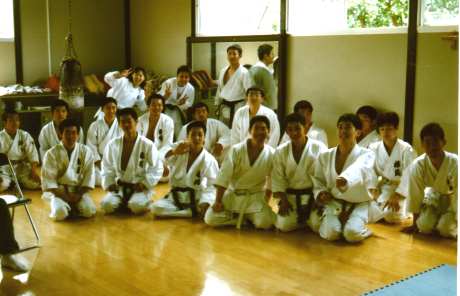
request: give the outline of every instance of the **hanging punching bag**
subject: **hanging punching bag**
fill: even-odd
[[[80,62],[77,59],[76,53],[73,44],[73,39],[71,31],[72,22],[71,13],[71,0],[68,1],[69,7],[69,32],[66,38],[66,53],[61,62],[60,69],[60,85],[59,98],[65,101],[69,104],[70,108],[79,111],[83,110],[84,104],[84,85],[81,66]]]

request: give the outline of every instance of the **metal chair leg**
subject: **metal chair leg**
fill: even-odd
[[[40,244],[40,239],[37,228],[33,219],[31,215],[27,205],[25,203],[24,206],[27,214],[33,230],[36,238],[37,248]]]

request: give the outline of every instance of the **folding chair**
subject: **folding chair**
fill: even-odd
[[[34,222],[30,212],[28,208],[28,204],[31,203],[31,199],[25,198],[21,189],[13,166],[6,154],[0,152],[0,167],[8,166],[10,173],[10,177],[12,178],[17,195],[10,195],[12,194],[4,195],[0,195],[0,198],[4,199],[8,206],[11,210],[11,217],[13,222],[14,220],[15,208],[19,206],[23,206],[26,212],[30,223],[32,228],[35,235],[36,241],[35,245],[29,246],[30,247],[21,248],[17,253],[23,252],[40,247],[40,239],[37,228]]]

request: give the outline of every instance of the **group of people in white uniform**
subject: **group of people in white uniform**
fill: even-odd
[[[51,218],[57,221],[73,216],[93,217],[97,208],[91,196],[92,189],[100,185],[106,192],[99,206],[104,214],[123,211],[139,214],[149,211],[156,217],[170,217],[197,218],[214,227],[230,225],[240,228],[248,224],[261,229],[275,228],[285,232],[307,227],[327,240],[344,239],[349,242],[358,242],[372,235],[367,225],[383,220],[389,223],[398,223],[413,218],[410,230],[425,233],[437,233],[444,237],[457,238],[457,155],[445,151],[446,140],[443,129],[436,123],[430,123],[421,128],[420,139],[425,153],[418,156],[410,144],[398,138],[399,117],[395,112],[378,113],[372,106],[363,106],[355,113],[345,113],[336,120],[338,146],[328,148],[328,136],[312,121],[313,106],[306,100],[296,102],[293,112],[285,117],[283,136],[272,104],[274,100],[269,66],[273,61],[273,48],[267,44],[259,47],[259,62],[248,71],[238,63],[242,53],[241,47],[232,44],[227,50],[229,65],[220,72],[216,100],[221,120],[209,118],[209,107],[203,102],[194,103],[195,92],[190,82],[191,72],[185,65],[178,68],[177,77],[166,80],[159,91],[146,96],[142,87],[146,79],[144,70],[140,68],[107,73],[104,79],[111,87],[95,120],[86,132],[86,145],[83,131],[77,122],[69,117],[69,108],[66,102],[57,100],[52,107],[52,121],[43,127],[39,137],[40,157],[31,136],[20,128],[19,114],[13,110],[6,110],[2,116],[4,128],[0,133],[0,153],[5,153],[12,161],[20,183],[27,189],[43,189],[42,197],[49,202]],[[160,181],[168,181],[172,189],[164,198],[153,201],[154,188]],[[5,190],[11,185],[11,176],[7,168],[1,167],[0,189]],[[189,110],[193,120],[184,124],[184,110]],[[268,203],[273,197],[278,203],[276,211]],[[139,117],[134,107],[145,113]],[[271,101],[266,101],[266,88]],[[254,81],[263,81],[260,86]],[[39,170],[41,157],[41,178]]]

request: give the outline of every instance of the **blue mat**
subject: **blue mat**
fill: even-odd
[[[439,266],[438,266],[390,284],[384,287],[367,292],[362,295],[383,296],[430,296],[434,295],[439,296],[452,296],[457,295],[456,282],[457,275],[456,274],[456,267],[444,264]]]

